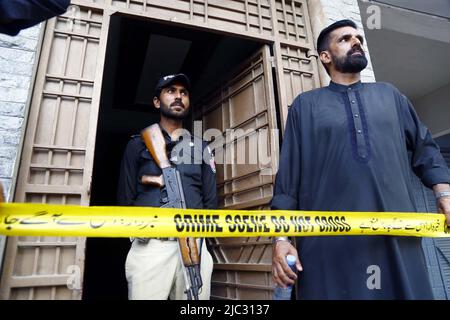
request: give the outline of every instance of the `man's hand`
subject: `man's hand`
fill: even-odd
[[[442,197],[437,200],[437,205],[439,212],[445,214],[446,218],[446,222],[448,227],[450,227],[450,197],[448,196],[444,197]]]
[[[278,285],[282,287],[286,287],[294,284],[297,277],[296,273],[292,271],[286,262],[286,255],[294,255],[297,259],[296,263],[296,267],[299,272],[303,270],[296,251],[295,247],[291,245],[288,241],[277,241],[273,246],[272,270],[272,274],[274,282]]]
[[[450,196],[449,197],[448,195],[437,198],[437,207],[440,213],[443,213],[446,217],[446,222],[448,227],[450,227]],[[444,193],[448,194],[450,191],[450,185],[448,184],[437,184],[433,186],[433,190],[436,196],[440,193]]]

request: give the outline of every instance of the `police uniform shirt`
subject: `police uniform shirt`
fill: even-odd
[[[176,167],[180,174],[186,202],[186,207],[196,209],[217,209],[217,203],[215,169],[214,159],[206,142],[189,134],[181,137],[178,141],[173,141],[168,133],[162,129],[163,135],[165,139],[168,156],[172,164]],[[121,166],[118,189],[118,205],[125,206],[141,206],[160,207],[165,204],[167,194],[164,187],[160,189],[154,186],[141,184],[142,175],[160,176],[162,171],[152,157],[140,136],[136,134],[129,142],[125,150]]]

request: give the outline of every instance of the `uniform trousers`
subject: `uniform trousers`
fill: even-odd
[[[174,240],[163,240],[151,238],[148,243],[143,243],[136,239],[133,241],[126,260],[125,267],[126,276],[128,283],[128,298],[131,300],[165,300],[169,297],[172,300],[186,300],[187,296],[185,293],[185,279],[183,273],[183,266],[180,258],[178,241]],[[203,245],[201,252],[201,264],[200,268],[203,285],[198,296],[200,300],[208,300],[210,297],[210,287],[213,262],[211,255],[208,251],[206,245],[206,241],[202,241]],[[197,239],[197,244],[200,253],[200,239]]]

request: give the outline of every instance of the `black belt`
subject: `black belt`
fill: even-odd
[[[132,242],[135,240],[137,240],[139,244],[146,244],[152,239],[163,241],[175,241],[178,239],[176,238],[170,237],[166,237],[148,238],[141,238],[137,237],[139,238],[131,238]]]

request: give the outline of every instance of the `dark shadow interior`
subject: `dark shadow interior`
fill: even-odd
[[[100,108],[99,112],[90,206],[110,206],[116,204],[116,190],[122,153],[131,135],[138,134],[141,129],[159,121],[159,115],[152,103],[154,88],[158,78],[162,75],[181,72],[189,76],[192,84],[191,97],[191,106],[195,109],[195,101],[208,94],[226,80],[229,72],[260,48],[261,44],[253,41],[207,32],[151,22],[123,16],[112,16],[106,54]],[[127,286],[124,269],[125,261],[130,244],[129,238],[87,238],[83,299],[127,299]]]

